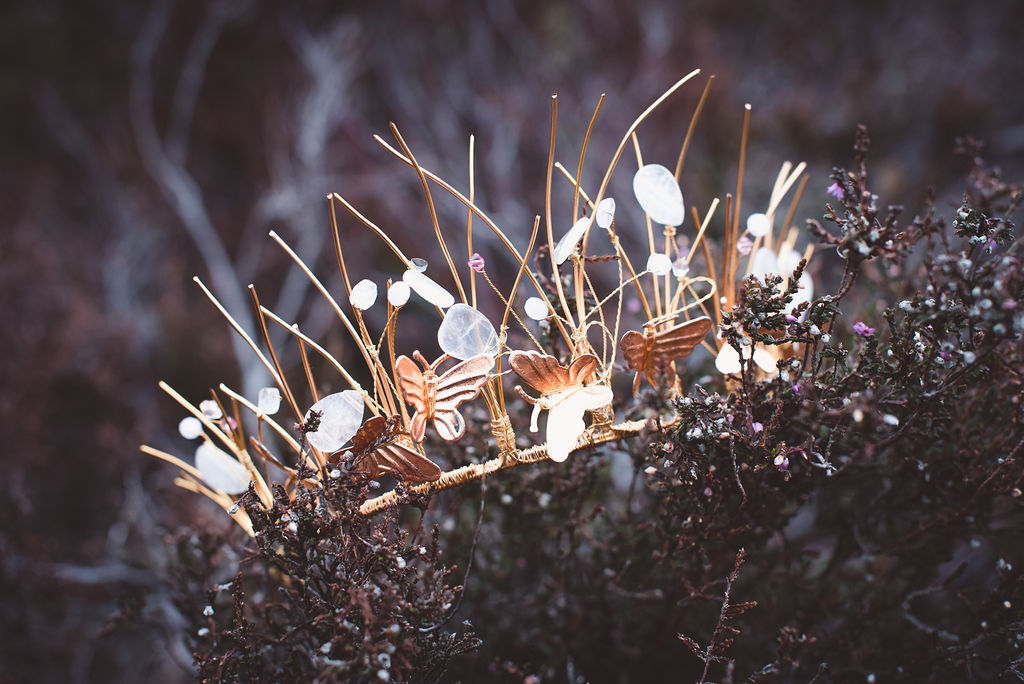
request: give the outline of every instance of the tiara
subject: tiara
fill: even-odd
[[[351,373],[326,347],[262,304],[254,286],[249,286],[262,344],[238,322],[198,277],[195,282],[264,366],[274,382],[251,398],[221,383],[208,398],[195,404],[162,381],[159,386],[189,414],[177,426],[182,437],[198,441],[193,462],[147,445],[140,449],[179,468],[175,484],[213,500],[251,535],[254,527],[238,497],[250,491],[266,509],[274,504],[273,484],[290,497],[300,487],[322,487],[327,479],[391,476],[402,485],[362,503],[360,513],[366,516],[400,505],[412,495],[433,493],[512,468],[547,460],[563,462],[575,451],[640,434],[650,418],[616,422],[616,412],[626,413],[644,385],[654,387],[667,405],[682,392],[675,365],[703,345],[728,383],[745,373],[772,375],[794,350],[791,344],[766,344],[747,336],[729,314],[750,275],[789,297],[785,315],[796,322],[813,298],[813,283],[805,268],[814,248],[798,251],[793,216],[807,181],[806,164],[782,163],[765,207],[740,221],[751,106],[744,107],[735,191],[702,207],[686,206],[679,181],[712,80],[706,81],[672,167],[644,161],[640,143],[640,124],[699,74],[697,69],[679,80],[638,115],[622,136],[596,188],[582,184],[587,151],[604,99],[602,94],[585,134],[574,172],[556,160],[557,96],[552,97],[550,142],[545,175],[543,216],[535,216],[527,243],[518,247],[475,199],[471,137],[468,188],[463,191],[419,163],[396,126],[391,126],[394,143],[374,136],[383,149],[417,176],[443,266],[434,269],[422,258],[409,256],[395,239],[337,193],[327,197],[335,254],[346,298],[340,301],[280,234],[269,234],[322,296],[350,338],[363,367]],[[389,251],[393,276],[382,284],[359,276],[340,227],[346,214],[353,224],[369,229]],[[432,453],[441,443],[474,438],[490,458],[441,470]],[[418,334],[425,313],[442,354],[430,360],[416,348],[399,348],[398,330],[415,315]],[[447,193],[466,210],[465,232],[442,226],[433,196]],[[610,196],[611,179],[630,152],[636,157],[630,198]],[[269,330],[277,326],[298,350],[299,367],[287,373]],[[474,248],[475,231],[505,253],[493,269]],[[529,418],[510,418],[509,408],[522,402],[531,407]],[[555,199],[571,206],[571,217],[554,217]],[[708,236],[712,220],[723,229],[718,245]],[[646,244],[646,252],[630,254],[622,242]],[[678,423],[675,415],[657,415],[663,428]],[[491,320],[480,309],[503,312]],[[484,432],[466,425],[487,421]],[[282,409],[295,420],[277,418]],[[372,329],[370,318],[385,322]]]

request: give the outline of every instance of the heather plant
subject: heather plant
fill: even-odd
[[[219,503],[244,532],[245,541],[198,538],[181,541],[181,609],[195,620],[188,637],[204,681],[571,681],[950,681],[1023,677],[1019,531],[1024,280],[1010,217],[1023,195],[982,162],[977,142],[962,141],[971,179],[949,225],[931,192],[919,217],[904,223],[900,207],[882,205],[869,184],[867,131],[857,131],[852,170],[834,169],[823,219],[808,221],[808,233],[836,254],[815,255],[792,223],[807,182],[804,165],[783,164],[764,210],[741,218],[749,108],[744,112],[736,192],[708,202],[706,213],[684,205],[678,181],[709,88],[699,98],[673,169],[644,162],[638,134],[645,117],[694,77],[694,71],[662,96],[627,130],[594,193],[585,186],[585,159],[598,105],[573,172],[556,161],[554,105],[544,207],[522,252],[473,199],[421,166],[395,127],[396,146],[377,140],[419,179],[438,248],[457,296],[341,196],[329,196],[336,255],[351,310],[349,314],[281,237],[273,235],[338,315],[366,368],[351,372],[327,349],[253,299],[263,347],[203,288],[262,361],[274,383],[254,400],[223,385],[199,405],[163,386],[191,415],[181,425],[182,437],[201,440],[194,463],[145,447],[180,468],[179,484]],[[351,284],[350,272],[366,266],[346,258],[338,208],[382,238],[405,271],[386,285],[386,314],[375,318],[378,285],[370,278]],[[431,188],[447,191],[467,212],[463,257],[439,223]],[[639,242],[625,235],[631,220],[613,172],[630,145],[637,158],[632,190],[641,211]],[[245,549],[231,583],[212,584],[223,544]],[[474,221],[485,225],[506,255],[482,257],[474,248]],[[267,323],[287,331],[296,345],[290,356],[274,346]],[[629,260],[635,242],[646,243],[646,268]],[[872,300],[891,302],[883,312],[872,307],[858,289],[868,283]],[[571,221],[552,219],[555,206],[571,207]],[[435,337],[442,357],[423,357]],[[414,328],[417,350],[399,333]],[[294,419],[274,418],[282,405]]]

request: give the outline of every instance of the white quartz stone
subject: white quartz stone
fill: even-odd
[[[260,389],[257,396],[257,410],[265,415],[273,415],[277,413],[280,407],[281,399],[280,390],[276,387],[266,387]]]
[[[754,254],[750,274],[759,278],[763,278],[766,274],[774,274],[778,275],[780,271],[777,258],[774,251],[766,247],[760,247]]]
[[[797,267],[802,259],[802,255],[798,252],[794,250],[785,250],[778,258],[779,267],[782,275],[789,277]]]
[[[649,258],[647,264],[647,270],[653,274],[659,276],[667,275],[672,269],[672,263],[668,256],[662,253],[654,253]]]
[[[740,373],[742,369],[739,354],[731,345],[725,344],[720,350],[716,358],[715,363],[717,370],[724,374],[733,374]]]
[[[444,352],[458,359],[465,360],[484,354],[495,357],[499,350],[499,342],[497,334],[491,322],[478,310],[464,303],[456,303],[448,309],[437,333],[438,342]]]
[[[317,430],[307,433],[307,438],[310,444],[320,450],[329,453],[340,450],[355,434],[361,425],[364,411],[364,402],[361,395],[356,390],[347,390],[329,395],[322,398],[311,407],[304,417],[308,421],[313,411],[321,412],[320,424]]]
[[[374,282],[367,279],[363,279],[353,286],[350,295],[350,302],[354,308],[361,310],[365,310],[371,307],[375,303],[378,292],[377,286]]]
[[[805,271],[801,276],[798,282],[798,290],[794,295],[790,303],[786,309],[787,313],[791,313],[798,306],[804,302],[812,302],[814,294],[814,285],[810,274]]]
[[[615,200],[612,198],[606,198],[597,204],[596,215],[596,222],[598,226],[603,229],[609,228],[613,222],[615,210]]]
[[[590,217],[582,217],[576,221],[572,227],[566,232],[556,245],[553,252],[555,263],[560,265],[565,262],[572,253],[582,238],[588,227],[591,221]]]
[[[770,375],[775,375],[778,371],[775,358],[768,349],[762,346],[758,346],[753,350],[752,359],[761,370]]]
[[[443,309],[450,307],[455,301],[453,295],[440,285],[418,270],[410,269],[403,274],[403,280],[411,289],[430,303]]]
[[[685,278],[689,272],[689,265],[687,261],[684,257],[680,257],[673,261],[671,267],[673,274],[676,278]]]
[[[664,225],[678,226],[683,223],[685,216],[683,197],[680,188],[671,171],[659,164],[648,164],[639,169],[633,179],[634,193],[640,205],[654,222]]]
[[[208,442],[204,442],[197,449],[195,455],[195,465],[208,485],[212,488],[223,491],[229,494],[240,494],[248,488],[250,481],[250,477],[245,467],[232,456]]]
[[[200,401],[199,407],[200,411],[208,418],[211,420],[219,420],[223,414],[217,402],[211,399]]]

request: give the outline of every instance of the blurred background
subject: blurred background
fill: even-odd
[[[246,284],[256,283],[263,301],[346,358],[347,352],[329,314],[266,234],[274,228],[321,274],[336,273],[324,194],[336,190],[415,255],[428,251],[432,232],[416,177],[371,139],[394,121],[421,163],[461,188],[467,188],[468,136],[475,134],[477,203],[521,245],[541,210],[552,93],[559,94],[559,159],[574,169],[582,137],[600,95],[607,94],[583,179],[592,190],[626,127],[662,91],[695,67],[703,72],[639,130],[647,160],[672,165],[707,75],[716,78],[683,175],[684,196],[700,210],[734,187],[743,104],[753,105],[744,207],[763,205],[782,161],[808,161],[811,179],[796,221],[821,215],[830,168],[849,163],[855,124],[867,124],[874,142],[871,167],[883,201],[919,209],[926,185],[954,203],[966,168],[952,153],[955,137],[970,134],[989,142],[989,156],[1013,180],[1024,172],[1024,51],[1018,46],[1024,6],[1015,0],[851,3],[587,0],[582,2],[416,2],[72,1],[6,3],[0,8],[0,118],[3,124],[0,256],[0,421],[3,475],[0,484],[0,681],[177,682],[192,678],[167,570],[174,538],[195,529],[231,530],[225,515],[172,484],[174,469],[137,451],[142,442],[185,455],[191,450],[174,429],[182,413],[155,385],[162,378],[196,401],[222,380],[252,397],[266,379],[190,278],[199,275],[247,329],[254,329]],[[397,273],[398,265],[356,222],[345,218],[342,227],[347,253],[360,255],[355,279]],[[441,221],[457,234],[465,224],[464,212],[441,200]],[[503,266],[492,240],[480,231],[478,247],[492,270]]]

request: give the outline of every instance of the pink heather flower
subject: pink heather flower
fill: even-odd
[[[794,394],[800,394],[802,388],[800,383],[793,383],[792,388]]]
[[[748,255],[751,251],[754,243],[746,235],[742,235],[737,242],[736,248],[739,253],[744,255]]]
[[[775,466],[781,470],[787,469],[789,465],[788,457],[785,454],[781,453],[774,458],[773,462]]]
[[[992,253],[996,249],[997,245],[996,241],[993,239],[989,239],[987,243],[986,248],[988,253]]]
[[[483,271],[485,266],[485,262],[482,256],[478,253],[474,253],[468,260],[467,263],[469,267],[478,272]]]
[[[763,431],[763,424],[759,422],[753,422],[752,424],[752,428],[754,433],[759,433]]]
[[[835,182],[827,188],[826,193],[834,196],[837,200],[842,201],[845,195],[843,188],[837,183],[839,182]]]
[[[868,326],[864,323],[858,320],[853,326],[853,330],[858,334],[865,338],[869,338],[874,335],[876,329]]]
[[[799,321],[799,319],[791,314],[786,314],[785,318],[787,322],[791,323],[795,323]]]

